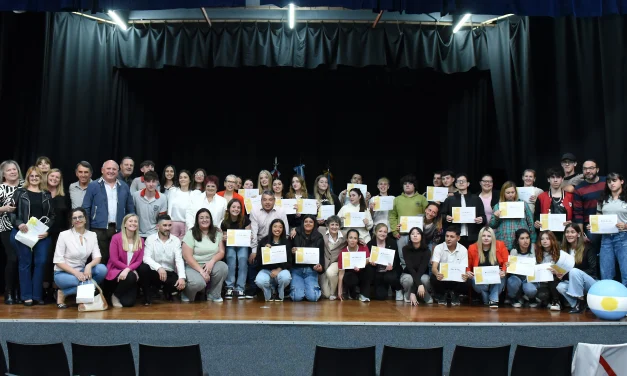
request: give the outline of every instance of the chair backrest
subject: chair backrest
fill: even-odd
[[[443,347],[433,348],[400,348],[385,345],[383,351],[381,367],[380,372],[380,376],[406,375],[414,374],[440,376],[442,375],[443,361]]]
[[[453,356],[449,376],[484,376],[489,374],[491,376],[508,376],[510,345],[499,347],[468,347],[459,345],[455,347]]]
[[[313,376],[323,375],[326,376],[345,375],[350,374],[364,376],[374,376],[376,371],[375,346],[358,348],[333,348],[320,346],[316,346],[314,358],[313,372]]]
[[[31,376],[47,375],[54,376],[59,375],[68,376],[70,372],[66,353],[62,343],[46,344],[25,344],[7,341],[8,354],[9,360],[9,373],[24,376]]]
[[[526,376],[532,375],[537,376],[549,375],[548,376],[571,376],[571,366],[573,351],[573,346],[559,347],[534,347],[518,345],[515,351],[512,367],[511,376],[523,375]]]
[[[583,343],[578,343],[573,358],[571,371],[573,376],[584,376],[602,374],[616,374],[627,369],[627,343],[612,345],[607,345]]]
[[[202,376],[203,369],[200,346],[199,344],[184,346],[167,347],[139,344],[139,376],[157,376],[164,375],[191,376]]]
[[[134,376],[136,375],[133,355],[131,345],[127,344],[100,346],[85,345],[72,343],[72,356],[73,370],[72,375],[76,375],[81,376],[85,375],[92,376],[108,375],[125,376]]]

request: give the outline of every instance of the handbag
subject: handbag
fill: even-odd
[[[92,291],[92,303],[80,303],[78,307],[78,312],[97,311],[103,311],[108,309],[108,305],[102,290],[98,284],[93,280],[91,280],[91,284],[80,285],[79,288],[83,286],[93,286]],[[93,296],[94,291],[93,288],[97,289],[99,291],[99,295]],[[78,301],[78,289],[77,291],[77,303]]]

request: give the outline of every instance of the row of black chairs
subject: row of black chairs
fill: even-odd
[[[136,372],[132,349],[130,344],[99,346],[85,345],[72,343],[72,372],[70,373],[69,365],[63,343],[45,344],[25,344],[7,341],[8,357],[8,370],[4,354],[0,354],[0,367],[4,374],[24,376],[40,376],[97,375],[135,376]],[[202,376],[203,372],[200,345],[165,347],[139,344],[139,376],[177,375],[186,376]]]
[[[313,370],[313,376],[357,375],[370,376],[376,375],[375,346],[359,348],[335,348],[316,346]],[[561,347],[534,347],[518,345],[515,352],[510,376],[570,376],[573,350],[573,346]],[[379,376],[412,375],[441,376],[443,372],[443,347],[418,349],[392,347],[385,345],[383,351]],[[509,368],[510,345],[498,347],[476,347],[456,346],[451,363],[449,376],[507,376]]]

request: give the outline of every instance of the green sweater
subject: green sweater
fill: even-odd
[[[428,204],[427,199],[422,195],[416,192],[412,197],[408,196],[404,193],[394,198],[393,208],[389,213],[389,218],[390,228],[395,236],[400,233],[397,230],[397,226],[400,222],[400,217],[405,216],[415,216],[421,214],[423,214]]]

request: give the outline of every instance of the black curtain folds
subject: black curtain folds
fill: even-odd
[[[493,27],[462,31],[450,36],[448,29],[435,30],[414,25],[381,25],[373,30],[369,25],[326,23],[299,24],[293,31],[278,23],[235,23],[215,24],[210,28],[203,24],[172,24],[135,27],[124,33],[112,25],[98,23],[72,14],[59,13],[49,16],[48,27],[51,41],[45,58],[45,81],[41,126],[39,130],[39,152],[52,154],[60,160],[77,160],[77,150],[71,147],[57,149],[55,145],[74,139],[83,140],[86,157],[101,162],[109,156],[116,159],[128,154],[154,158],[155,151],[150,141],[165,136],[145,131],[143,124],[151,104],[142,101],[129,87],[127,70],[137,68],[162,69],[168,67],[191,68],[303,68],[328,72],[346,67],[380,67],[388,72],[395,71],[429,69],[451,75],[450,88],[454,87],[458,76],[451,74],[472,71],[489,71],[490,79],[462,90],[465,96],[451,92],[438,98],[469,110],[447,115],[458,108],[447,108],[442,122],[421,123],[419,113],[394,126],[416,137],[412,147],[421,148],[428,139],[420,137],[424,130],[437,128],[437,132],[429,133],[429,142],[435,146],[428,146],[424,156],[412,157],[406,171],[424,170],[427,177],[435,169],[447,167],[479,173],[491,168],[501,169],[510,175],[522,168],[526,157],[515,158],[506,147],[519,139],[520,130],[527,128],[528,82],[518,82],[526,77],[518,66],[526,60],[527,22],[526,18],[512,18]],[[274,119],[281,119],[285,96],[297,96],[308,87],[295,87],[280,91],[267,90],[263,87],[250,87],[238,77],[231,82],[220,82],[221,87],[199,79],[198,86],[174,89],[182,92],[161,92],[162,97],[198,96],[199,92],[232,93],[231,103],[242,107],[233,106],[233,111],[246,112],[248,101],[274,93],[273,102],[267,104],[276,113]],[[346,91],[332,103],[322,101],[321,107],[333,105],[357,112],[376,107],[383,112],[405,112],[411,114],[412,104],[387,103],[382,108],[367,91],[341,87]],[[211,117],[218,109],[209,100],[203,109],[208,127],[218,129],[222,126]],[[287,142],[281,145],[297,161],[304,153],[294,144]],[[478,152],[466,141],[470,138],[481,144],[485,151]],[[495,123],[482,123],[486,118],[494,118],[490,105],[497,108]],[[272,128],[272,124],[252,122],[244,126]],[[492,162],[488,155],[506,153],[507,157]],[[435,90],[416,81],[416,85],[428,93]],[[241,86],[239,92],[224,89],[229,85]],[[328,119],[323,118],[313,128],[324,127]],[[473,95],[488,95],[493,90],[497,95],[473,99]],[[385,146],[386,150],[394,150],[394,143]],[[482,103],[480,108],[473,107],[473,101]],[[300,102],[301,108],[308,108],[308,102]],[[438,154],[436,163],[428,156]],[[347,127],[352,119],[346,118]],[[294,127],[305,132],[309,129]],[[321,95],[329,95],[320,89]],[[170,111],[182,110],[172,107]]]

